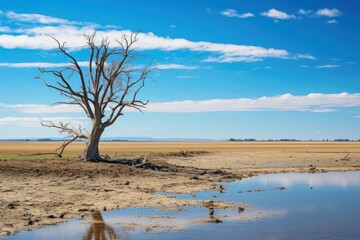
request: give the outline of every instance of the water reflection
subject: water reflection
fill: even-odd
[[[248,181],[250,182],[255,181],[265,185],[271,185],[275,184],[288,187],[298,184],[307,185],[310,187],[321,187],[319,186],[326,187],[324,186],[332,187],[330,186],[337,187],[343,187],[360,186],[360,177],[358,172],[331,172],[333,173],[315,174],[300,174],[298,173],[280,174],[262,175],[255,178],[249,179],[245,179],[243,182]]]
[[[100,211],[96,211],[91,214],[92,219],[91,223],[88,229],[82,239],[85,240],[109,240],[122,239],[124,238],[118,236],[113,228],[105,223],[101,214]]]
[[[259,176],[235,182],[223,184],[221,194],[216,190],[197,193],[195,197],[191,194],[170,195],[178,198],[205,201],[200,206],[157,208],[132,208],[103,212],[103,216],[98,212],[94,212],[90,220],[74,220],[67,223],[35,230],[18,234],[10,239],[18,239],[35,240],[44,239],[77,239],[89,240],[118,239],[157,239],[177,240],[188,239],[249,239],[277,239],[284,240],[291,239],[295,240],[312,239],[359,239],[360,233],[360,204],[360,172],[345,172],[347,173],[295,174],[279,174]],[[246,211],[239,202],[244,202],[250,204],[251,208],[245,206]],[[222,204],[231,202],[235,204],[228,208]],[[214,194],[218,195],[214,201]],[[314,186],[313,190],[308,186]]]

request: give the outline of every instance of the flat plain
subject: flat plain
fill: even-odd
[[[181,200],[164,195],[154,194],[158,192],[179,193],[192,193],[205,190],[221,188],[220,182],[232,181],[260,174],[296,172],[360,171],[360,142],[102,142],[100,146],[101,153],[110,157],[110,163],[91,163],[78,160],[85,143],[75,143],[70,146],[63,158],[59,159],[52,155],[28,156],[18,156],[35,153],[53,152],[62,142],[0,142],[0,234],[11,234],[21,230],[62,222],[78,215],[85,215],[97,210],[109,210],[118,208],[159,206],[170,208],[178,208],[185,205],[202,204],[197,201],[189,201]],[[227,203],[217,202],[218,207],[230,207]]]

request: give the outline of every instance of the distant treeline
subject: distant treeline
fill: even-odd
[[[356,140],[344,139],[337,139],[331,140],[327,139],[319,140],[311,140],[313,139],[307,140],[289,139],[274,139],[262,140],[258,140],[253,138],[249,138],[241,139],[230,138],[230,139],[226,141],[228,141],[235,142],[233,141],[240,142],[254,142],[258,141],[265,142],[263,141],[272,142],[294,142],[309,141],[313,141],[320,142],[318,141],[326,142],[330,141],[339,142],[349,142],[360,141],[360,139]]]

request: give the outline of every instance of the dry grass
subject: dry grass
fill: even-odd
[[[356,153],[360,153],[360,142],[102,142],[100,145],[100,150],[102,154],[107,154],[110,156],[115,156],[144,155],[155,152],[175,152],[183,150],[194,151],[223,152],[272,152],[307,153],[345,153],[349,152]],[[61,142],[0,142],[0,159],[50,159],[54,156],[45,156],[19,157],[18,154],[25,154],[51,152],[60,146]],[[67,148],[65,157],[75,157],[82,154],[84,143],[73,143]]]

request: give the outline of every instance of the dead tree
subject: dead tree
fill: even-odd
[[[86,139],[87,141],[85,150],[83,154],[83,159],[89,161],[102,161],[103,159],[99,152],[99,144],[100,138],[106,128],[112,125],[123,115],[126,108],[132,108],[140,111],[147,105],[148,101],[143,101],[138,99],[138,94],[144,86],[146,80],[153,69],[150,65],[141,68],[133,66],[133,62],[137,55],[134,51],[134,45],[137,41],[137,34],[124,35],[119,39],[112,43],[106,38],[98,39],[96,32],[91,35],[85,35],[87,49],[89,50],[89,59],[85,66],[83,62],[78,61],[70,52],[66,50],[65,45],[54,38],[58,46],[58,51],[69,59],[69,65],[54,69],[40,69],[41,73],[51,74],[54,81],[48,81],[38,77],[44,82],[47,87],[54,89],[68,99],[60,104],[76,105],[83,110],[86,115],[91,121],[92,125],[89,133],[80,127],[78,128],[71,127],[69,123],[56,123],[48,121],[42,121],[42,126],[59,129],[60,132],[69,134],[68,141],[64,142],[63,145],[56,150],[56,155],[61,156],[65,148],[72,142],[78,139]]]

